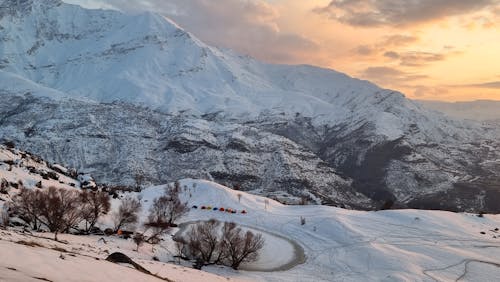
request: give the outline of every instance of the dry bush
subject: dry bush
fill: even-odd
[[[42,245],[34,241],[28,241],[20,240],[15,243],[31,247],[43,247]]]
[[[6,203],[5,202],[3,206],[0,210],[0,227],[6,227],[9,225],[10,219],[8,209],[9,211],[9,205]]]
[[[111,206],[110,202],[110,198],[108,193],[104,192],[84,190],[80,195],[81,209],[82,217],[85,221],[85,232],[92,230],[100,216],[109,212]]]
[[[136,251],[138,252],[140,246],[145,242],[145,238],[143,234],[141,233],[136,233],[132,238],[134,242],[136,245]]]
[[[115,232],[116,232],[123,227],[129,227],[137,223],[138,219],[138,214],[141,210],[142,206],[139,199],[131,197],[127,197],[123,199],[122,198],[119,209],[115,215]]]

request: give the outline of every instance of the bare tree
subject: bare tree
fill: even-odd
[[[79,210],[79,194],[76,190],[63,189],[50,186],[46,191],[39,193],[40,197],[38,197],[39,203],[37,206],[40,212],[40,216],[39,220],[52,232],[54,233],[54,238],[57,242],[57,233],[69,231],[69,229],[76,226],[82,220],[80,211]]]
[[[187,213],[189,210],[187,203],[184,203],[180,201],[179,194],[180,191],[177,185],[176,187],[175,185],[174,189],[169,190],[165,193],[168,195],[165,195],[169,198],[168,213],[168,224],[172,224],[178,219]]]
[[[224,264],[230,266],[237,270],[241,263],[257,260],[258,252],[264,246],[264,240],[261,234],[255,234],[249,231],[244,232],[234,223],[225,223],[221,225],[219,221],[212,219],[212,220],[195,224],[187,233],[186,245],[182,252],[188,257],[197,261],[197,264],[205,265],[214,264]],[[183,240],[181,237],[175,240],[178,241]]]
[[[14,204],[13,208],[15,213],[19,214],[20,218],[30,225],[34,230],[38,230],[40,227],[40,209],[39,207],[40,203],[41,191],[28,189],[23,188],[14,198]]]
[[[149,211],[148,220],[144,225],[146,229],[151,229],[152,233],[147,240],[150,244],[151,243],[159,242],[160,236],[164,234],[169,230],[171,226],[168,221],[170,217],[169,212],[171,209],[170,205],[173,203],[165,196],[161,196],[161,197],[154,199]]]
[[[153,230],[147,241],[151,243],[158,242],[160,238],[159,237],[168,231],[173,226],[175,221],[183,215],[187,213],[189,209],[188,208],[187,203],[182,203],[179,197],[180,189],[180,183],[176,182],[174,187],[167,187],[163,195],[155,199],[154,199],[149,211],[148,220],[145,224],[145,228]]]
[[[224,238],[224,251],[227,252],[227,264],[234,269],[238,269],[241,263],[245,262],[254,261],[258,258],[258,251],[263,248],[264,244],[264,240],[261,234],[254,234],[253,232],[249,231],[243,233],[240,228],[232,228],[226,235]]]
[[[141,210],[142,206],[139,199],[131,197],[127,197],[122,199],[118,210],[115,216],[115,232],[116,232],[123,227],[135,224],[138,220],[138,214]]]
[[[216,263],[218,263],[218,260],[214,260],[213,261],[214,257],[219,257],[217,253],[219,250],[220,245],[219,232],[219,228],[220,222],[212,218],[211,220],[199,223],[198,223],[189,231],[188,236],[188,245],[191,256],[202,261],[206,265]]]
[[[109,212],[110,208],[110,198],[108,193],[96,191],[84,190],[80,195],[82,217],[85,221],[85,232],[89,233],[88,232],[92,230],[100,216]]]

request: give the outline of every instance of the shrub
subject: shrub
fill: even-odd
[[[387,199],[381,207],[380,210],[387,210],[391,209],[395,202],[393,201],[395,200],[389,199],[388,200]]]
[[[123,199],[122,198],[119,209],[115,215],[115,233],[123,227],[133,225],[138,222],[138,214],[141,210],[142,206],[138,198],[127,197]]]
[[[132,238],[134,242],[136,245],[136,251],[138,252],[140,246],[144,244],[145,239],[144,235],[140,233],[135,233],[133,237]]]
[[[7,148],[11,149],[15,148],[15,142],[13,141],[8,140],[10,141],[5,141],[4,144]]]
[[[8,205],[6,204],[4,204],[2,208],[0,210],[0,226],[5,227],[6,227],[9,225],[10,219],[8,209]]]
[[[96,223],[100,216],[109,212],[110,208],[110,199],[109,194],[104,192],[84,190],[80,195],[82,217],[85,221],[85,232],[89,233],[88,232],[93,229]]]
[[[6,179],[2,178],[0,181],[0,193],[3,194],[8,194],[9,183]]]

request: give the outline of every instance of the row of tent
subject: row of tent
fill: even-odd
[[[247,212],[246,210],[242,210],[240,211],[229,208],[222,208],[224,207],[217,208],[219,207],[204,206],[198,207],[197,205],[193,205],[192,208],[194,209],[198,209],[198,208],[202,210],[215,211],[225,212],[234,214],[239,213],[243,214],[247,214]]]

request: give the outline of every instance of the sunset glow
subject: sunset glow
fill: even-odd
[[[268,62],[291,64],[310,64],[334,69],[358,78],[370,80],[383,87],[399,90],[411,98],[456,101],[483,99],[500,100],[500,4],[499,0],[461,1],[434,1],[422,0],[414,2],[382,0],[361,1],[347,0],[225,0],[216,2],[199,0],[180,1],[166,0],[121,1],[113,0],[67,0],[71,2],[96,7],[111,7],[130,11],[153,10],[173,19],[182,26],[209,44],[232,49]]]

